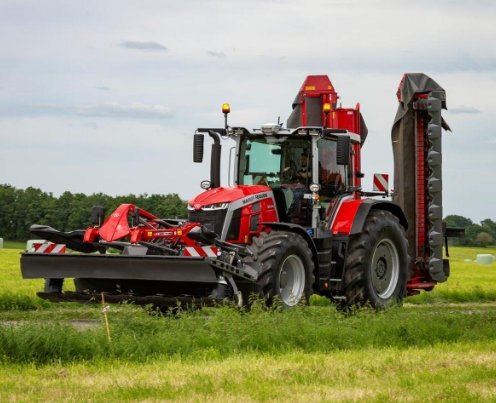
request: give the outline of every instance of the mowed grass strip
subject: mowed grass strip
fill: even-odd
[[[493,401],[496,397],[496,343],[476,343],[438,344],[430,347],[401,349],[395,348],[335,351],[330,353],[297,351],[275,356],[264,354],[249,354],[225,356],[213,351],[188,358],[155,359],[140,363],[117,360],[64,365],[56,364],[47,366],[25,365],[0,366],[0,401],[136,401],[172,400],[177,401],[268,401],[353,401],[357,400],[378,401],[390,400],[427,401]]]

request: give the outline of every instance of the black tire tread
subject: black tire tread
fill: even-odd
[[[406,294],[406,283],[411,274],[411,268],[408,253],[408,243],[404,233],[404,229],[400,224],[399,219],[390,212],[383,210],[372,210],[368,216],[362,232],[350,241],[345,264],[344,287],[344,295],[345,299],[340,303],[340,307],[346,309],[368,305],[370,305],[376,309],[385,309],[390,302],[400,303]],[[399,248],[400,258],[404,263],[400,269],[400,277],[398,281],[402,283],[395,294],[391,298],[393,301],[386,303],[377,300],[367,289],[367,284],[366,273],[368,261],[371,257],[376,243],[381,231],[388,227],[401,235]],[[404,255],[402,260],[401,252]]]
[[[304,255],[304,259],[307,263],[305,267],[306,273],[305,293],[304,297],[307,301],[310,296],[313,284],[315,280],[315,268],[312,253],[305,240],[299,235],[293,232],[272,230],[268,233],[264,232],[253,238],[252,244],[248,247],[253,255],[245,258],[243,262],[258,271],[258,278],[256,286],[258,294],[270,305],[276,295],[275,286],[275,269],[280,259],[290,250],[298,250]]]

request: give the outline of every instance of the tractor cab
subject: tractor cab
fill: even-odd
[[[333,202],[339,199],[341,195],[353,193],[358,199],[361,184],[360,161],[360,149],[367,135],[367,129],[362,117],[359,104],[352,108],[344,108],[337,104],[339,97],[328,77],[323,75],[307,76],[293,103],[293,110],[287,121],[287,128],[283,128],[281,124],[265,124],[261,128],[250,131],[241,127],[232,127],[228,125],[229,104],[223,104],[222,109],[225,119],[224,128],[198,128],[194,136],[194,162],[202,162],[204,134],[208,134],[213,140],[211,156],[211,174],[210,181],[205,181],[205,189],[220,189],[220,170],[221,138],[229,137],[236,142],[236,156],[234,164],[234,185],[239,186],[263,186],[272,193],[279,222],[297,224],[308,229],[318,227],[320,222],[324,220],[330,225]],[[216,193],[220,200],[222,191],[227,198],[231,197],[231,190],[224,188]],[[200,204],[195,198],[191,204]]]
[[[235,184],[240,185],[264,185],[270,187],[274,195],[280,222],[296,223],[308,228],[312,226],[313,207],[317,194],[320,205],[326,209],[333,198],[348,191],[349,185],[349,173],[351,169],[347,161],[337,161],[338,137],[349,139],[350,133],[333,133],[329,130],[322,130],[321,128],[288,130],[280,129],[268,134],[263,128],[248,134],[243,130],[244,134],[237,139],[237,155]]]
[[[200,210],[210,206],[213,202],[231,208],[234,194],[241,190],[239,196],[244,207],[253,202],[245,202],[243,198],[252,193],[266,194],[269,190],[277,215],[276,220],[283,223],[297,224],[308,229],[318,227],[322,220],[330,224],[333,202],[344,195],[354,193],[359,188],[359,176],[352,174],[358,171],[361,140],[359,135],[343,129],[335,129],[319,127],[301,127],[293,129],[283,129],[280,125],[268,124],[251,131],[241,127],[227,127],[223,129],[197,129],[194,144],[194,161],[201,162],[203,153],[203,133],[208,133],[213,139],[211,159],[211,181],[205,180],[202,186],[207,192],[190,201],[190,210]],[[223,187],[218,183],[221,153],[217,153],[217,145],[221,137],[227,137],[235,141],[236,157],[234,161],[234,187]],[[223,238],[228,235],[225,222],[221,230],[215,231]],[[193,215],[188,218],[204,223]]]

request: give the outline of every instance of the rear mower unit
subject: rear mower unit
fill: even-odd
[[[211,155],[211,178],[202,182],[203,192],[188,202],[188,220],[162,219],[131,204],[122,205],[107,217],[101,206],[93,209],[93,225],[85,230],[62,232],[47,226],[33,225],[30,232],[53,243],[65,245],[74,252],[64,254],[24,253],[20,259],[23,278],[46,278],[45,289],[38,296],[54,301],[98,301],[102,292],[108,302],[131,301],[165,307],[179,303],[209,305],[228,299],[241,306],[248,304],[250,294],[260,295],[269,303],[277,296],[287,308],[306,300],[314,293],[327,296],[343,308],[368,304],[377,309],[384,308],[422,290],[430,290],[449,276],[449,262],[442,255],[443,238],[449,234],[442,227],[442,184],[441,131],[449,128],[440,115],[446,105],[445,91],[425,74],[405,74],[398,89],[399,106],[392,132],[395,167],[395,187],[392,201],[388,200],[387,175],[375,175],[376,192],[362,191],[361,151],[367,136],[367,129],[358,103],[354,109],[338,106],[339,97],[328,76],[307,76],[298,93],[285,129],[282,124],[268,124],[253,130],[228,125],[229,104],[224,104],[225,124],[223,128],[198,128],[194,135],[193,162],[202,163],[205,133],[213,140]],[[234,186],[220,186],[221,137],[235,141]],[[74,278],[76,292],[63,291],[65,278]]]

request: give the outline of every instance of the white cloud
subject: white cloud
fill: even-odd
[[[11,108],[5,112],[8,114],[49,115],[71,115],[87,117],[108,118],[139,119],[160,119],[173,117],[173,113],[169,107],[162,105],[149,105],[140,103],[122,104],[113,102],[96,105],[74,106],[68,106],[53,104],[37,104],[25,107],[21,107],[17,109]],[[0,108],[0,114],[3,112]]]
[[[226,57],[226,54],[223,52],[208,50],[207,49],[206,54],[213,57],[222,58]]]
[[[478,109],[474,107],[470,106],[466,106],[460,105],[462,106],[457,106],[449,108],[448,112],[451,114],[478,114],[482,112]]]
[[[496,200],[495,178],[472,173],[491,172],[493,125],[496,113],[493,90],[496,86],[496,51],[489,45],[496,40],[495,2],[437,1],[395,2],[386,0],[364,1],[301,0],[236,2],[224,0],[182,2],[90,0],[70,3],[27,0],[21,2],[9,1],[0,3],[0,37],[16,39],[2,42],[0,56],[0,136],[2,140],[0,184],[7,178],[15,186],[35,185],[33,177],[11,167],[21,160],[26,171],[39,169],[39,159],[50,159],[50,168],[57,176],[37,185],[55,193],[69,190],[129,193],[129,178],[138,192],[176,192],[189,198],[199,191],[198,182],[208,176],[208,151],[203,165],[191,164],[191,135],[197,126],[222,126],[221,103],[232,103],[231,123],[251,128],[268,121],[287,120],[293,99],[306,74],[329,74],[346,107],[359,102],[370,131],[363,153],[363,164],[368,188],[372,172],[392,172],[390,129],[397,105],[395,90],[404,71],[424,71],[447,90],[448,106],[447,119],[455,134],[444,137],[445,211],[463,213],[475,220],[494,215],[487,200]],[[154,163],[153,175],[143,173],[144,161]],[[116,172],[126,172],[126,180],[116,180]],[[471,183],[470,193],[459,183]],[[88,171],[89,180],[79,180]],[[467,175],[465,166],[474,171]]]
[[[120,46],[121,46],[128,49],[140,50],[144,51],[155,52],[163,52],[168,50],[169,49],[165,46],[159,43],[151,41],[125,41],[120,44]]]

